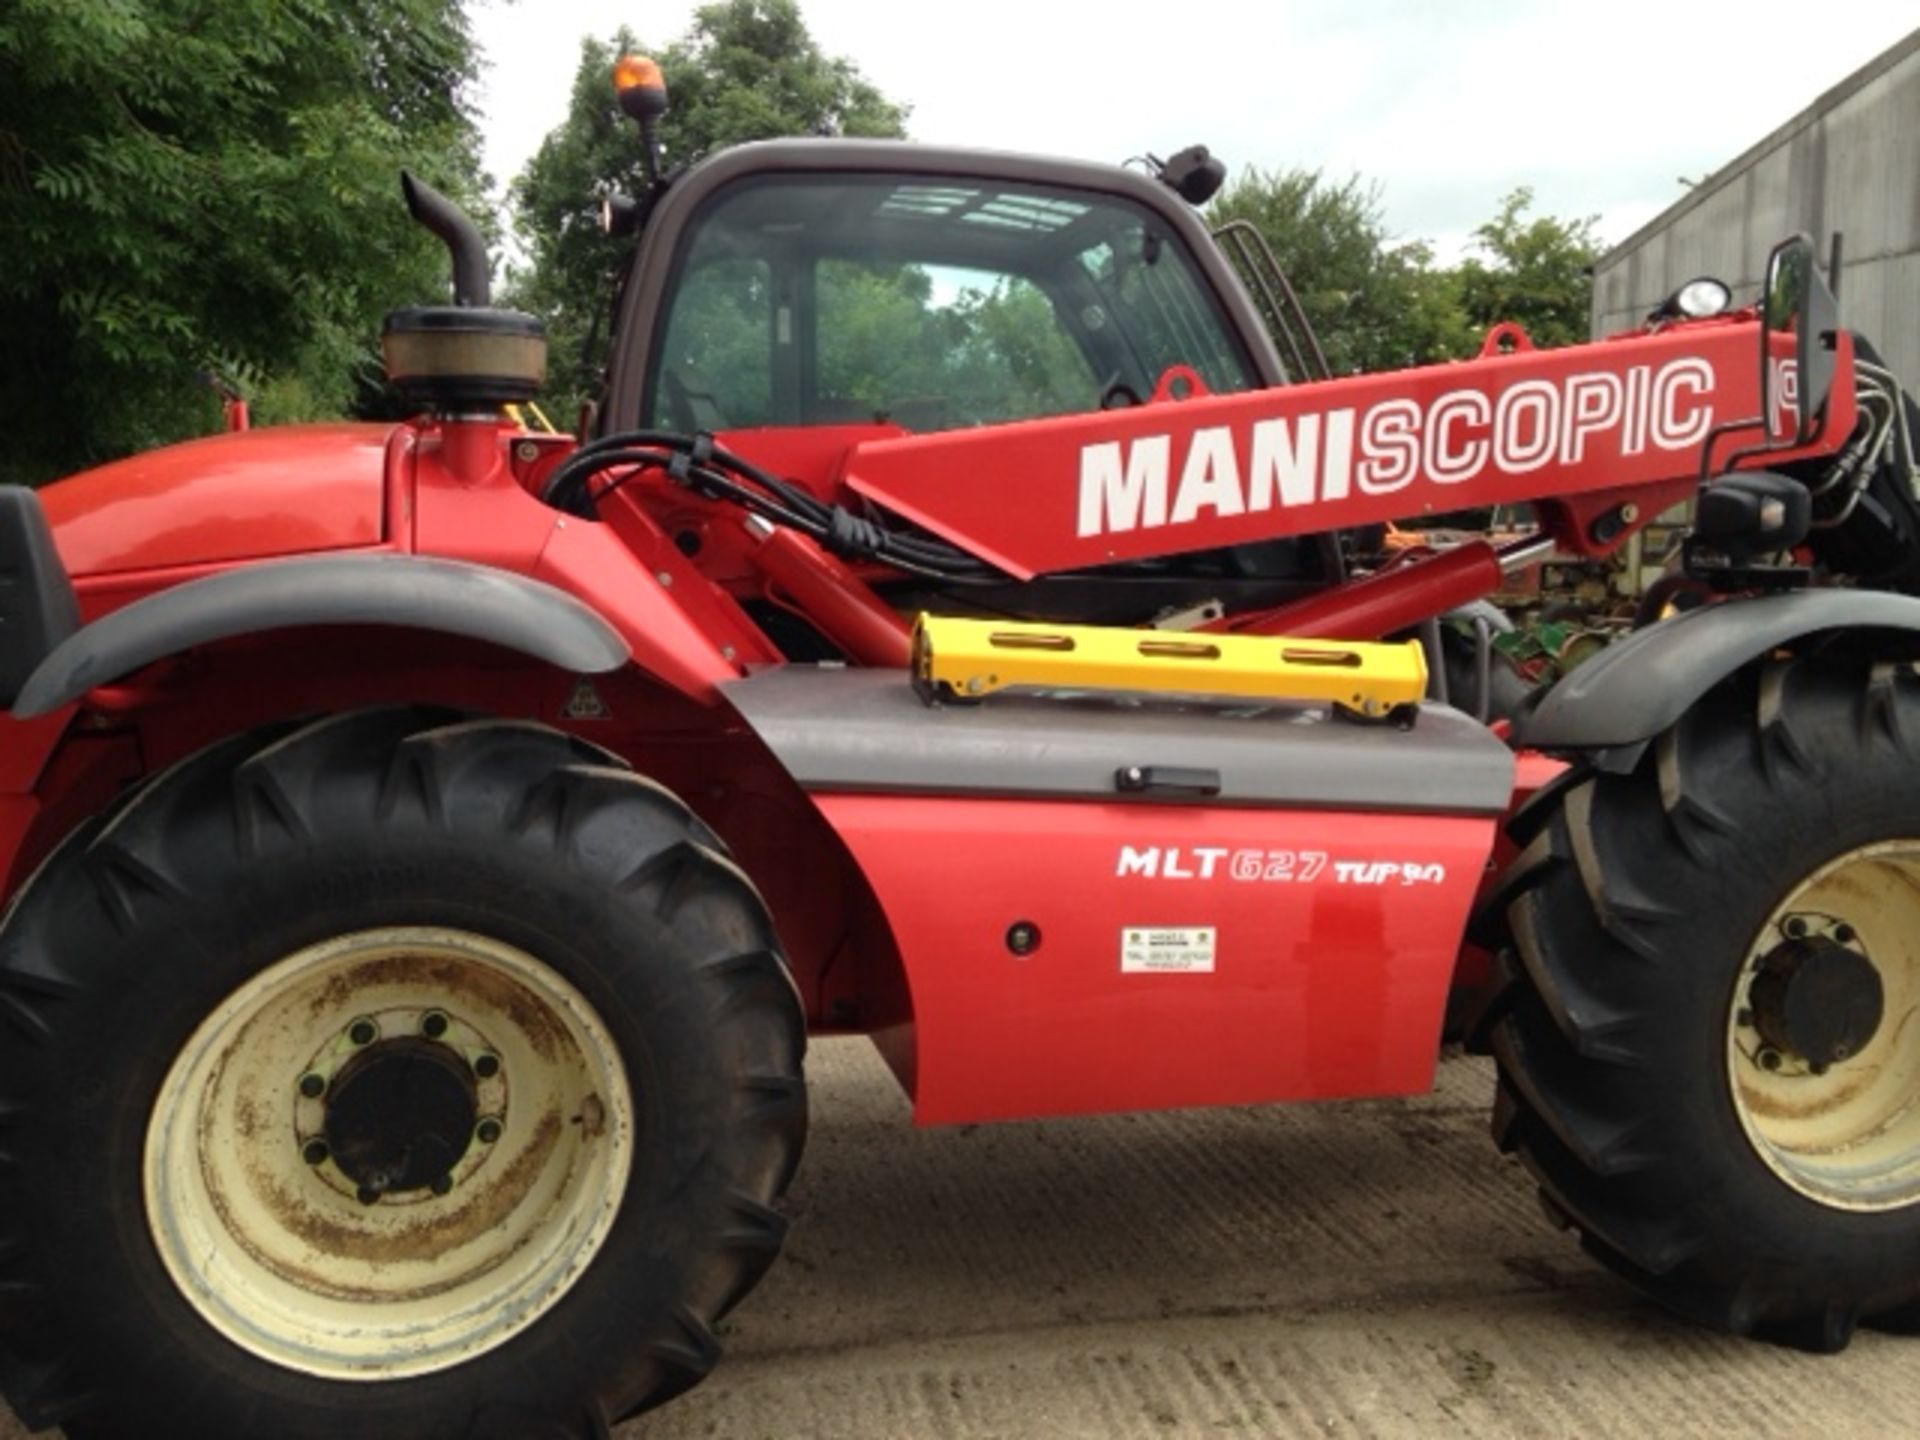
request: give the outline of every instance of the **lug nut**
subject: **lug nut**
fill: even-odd
[[[323,1095],[327,1087],[326,1077],[316,1072],[310,1072],[302,1077],[299,1083],[300,1094],[309,1099],[316,1099]]]
[[[498,1118],[488,1117],[479,1121],[476,1127],[476,1137],[481,1143],[492,1144],[498,1141],[504,1128]]]
[[[435,1179],[431,1184],[432,1193],[438,1196],[443,1196],[449,1193],[453,1187],[454,1182],[451,1174],[443,1174]]]
[[[329,1147],[324,1140],[316,1138],[306,1141],[302,1149],[302,1159],[310,1166],[318,1166],[326,1162],[329,1157]]]
[[[1857,937],[1857,933],[1851,925],[1841,923],[1836,926],[1833,933],[1836,940],[1843,944],[1851,944]]]
[[[377,1037],[379,1032],[377,1024],[370,1018],[363,1017],[353,1021],[348,1030],[348,1037],[355,1046],[364,1046],[372,1043]]]
[[[381,1192],[370,1186],[363,1185],[358,1188],[357,1197],[360,1203],[366,1206],[375,1205],[381,1198]]]
[[[491,1053],[483,1053],[474,1058],[472,1065],[475,1074],[482,1079],[491,1078],[500,1072],[500,1062],[497,1056]]]
[[[1757,1060],[1761,1068],[1771,1072],[1778,1071],[1783,1063],[1783,1058],[1778,1050],[1769,1047],[1762,1047],[1757,1054]]]
[[[1807,934],[1808,926],[1804,918],[1798,916],[1788,917],[1785,922],[1783,928],[1787,936],[1791,938],[1802,938]]]
[[[441,1011],[429,1011],[421,1019],[421,1031],[427,1038],[438,1039],[446,1033],[449,1025],[448,1017]]]

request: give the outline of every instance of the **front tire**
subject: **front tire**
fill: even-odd
[[[1495,1136],[1533,1171],[1549,1210],[1577,1230],[1588,1251],[1663,1304],[1696,1321],[1825,1351],[1844,1347],[1860,1320],[1904,1321],[1920,1299],[1920,780],[1920,684],[1911,667],[1825,658],[1777,662],[1725,682],[1656,742],[1629,775],[1578,769],[1515,818],[1523,853],[1505,882],[1509,974],[1486,1034],[1500,1070]]]
[[[23,891],[0,931],[0,1014],[15,1031],[0,1051],[0,1386],[29,1425],[64,1424],[73,1437],[169,1433],[327,1437],[591,1436],[701,1379],[718,1355],[710,1326],[755,1283],[777,1252],[785,1227],[777,1211],[805,1134],[802,1015],[763,905],[712,834],[675,799],[600,750],[541,726],[387,709],[236,738],[187,760],[72,837]]]

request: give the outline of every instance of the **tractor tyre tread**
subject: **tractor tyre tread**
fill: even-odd
[[[1876,1224],[1798,1194],[1770,1171],[1744,1135],[1726,1073],[1726,1016],[1747,945],[1783,895],[1840,843],[1847,849],[1897,825],[1900,798],[1920,812],[1909,747],[1920,740],[1920,680],[1837,653],[1757,667],[1723,682],[1654,743],[1629,774],[1575,770],[1526,811],[1522,873],[1501,885],[1512,963],[1501,1002],[1482,1035],[1499,1068],[1494,1139],[1529,1169],[1550,1212],[1573,1226],[1594,1258],[1672,1310],[1707,1325],[1821,1351],[1843,1347],[1860,1317],[1897,1323],[1920,1312],[1920,1267],[1888,1267],[1883,1253],[1920,1253],[1920,1206],[1871,1217]]]
[[[208,1437],[272,1431],[289,1440],[343,1433],[463,1440],[508,1433],[585,1440],[699,1382],[719,1357],[713,1326],[768,1270],[786,1233],[779,1207],[807,1134],[802,1007],[763,901],[714,836],[676,797],[604,750],[544,726],[421,707],[387,707],[254,731],[216,743],[155,776],[70,835],[20,891],[0,924],[0,1385],[27,1426],[65,1425],[71,1440],[151,1433],[157,1414]],[[713,1078],[674,1079],[716,1123],[704,1141],[675,1140],[688,1252],[638,1261],[645,1210],[663,1183],[637,1158],[620,1220],[587,1274],[543,1320],[475,1362],[375,1386],[327,1381],[281,1369],[230,1346],[188,1307],[149,1253],[144,1272],[123,1283],[119,1271],[146,1239],[137,1145],[155,1082],[184,1033],[153,1041],[168,1053],[88,1076],[75,1059],[128,1024],[115,992],[150,982],[129,976],[128,952],[150,937],[189,930],[220,905],[230,877],[334,863],[355,848],[391,844],[397,853],[445,857],[497,846],[507,864],[606,901],[595,934],[616,934],[621,920],[652,925],[653,948],[608,957],[600,1004],[651,1045],[632,994],[666,995],[677,1024],[711,1041]],[[104,1108],[135,1113],[113,1145],[122,1179],[130,1143],[134,1219],[114,1234],[102,1219],[58,1220],[46,1180],[55,1146]],[[128,1343],[129,1325],[176,1337],[157,1360]],[[612,1263],[656,1286],[655,1294],[588,1278]],[[526,1384],[565,1353],[580,1357],[565,1380]],[[102,1260],[85,1264],[71,1240],[91,1222]],[[114,1319],[105,1301],[123,1284],[136,1318]],[[556,915],[527,922],[554,934]],[[182,974],[182,988],[216,983]]]

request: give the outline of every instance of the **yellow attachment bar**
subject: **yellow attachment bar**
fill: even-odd
[[[1381,718],[1419,703],[1427,689],[1427,666],[1420,642],[1384,643],[993,621],[921,615],[913,640],[914,679],[923,696],[970,700],[1009,686],[1190,693],[1331,704],[1368,718]]]
[[[529,401],[524,404],[524,414],[521,404],[508,404],[505,409],[508,416],[517,427],[524,429],[534,428],[527,423],[526,415],[531,414],[541,431],[548,434],[558,433],[555,427],[537,404]]]

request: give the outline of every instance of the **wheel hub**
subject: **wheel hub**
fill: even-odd
[[[503,1344],[557,1304],[609,1235],[628,1181],[636,1141],[632,1095],[614,1039],[582,994],[542,960],[499,940],[467,931],[419,926],[358,931],[330,938],[265,967],[229,994],[187,1039],[157,1094],[148,1129],[143,1189],[149,1227],[161,1259],[190,1305],[223,1336],[255,1355],[307,1375],[342,1380],[385,1380],[446,1370]]]
[[[1802,1059],[1817,1072],[1861,1053],[1877,1034],[1885,1011],[1885,991],[1879,972],[1866,956],[1826,935],[1786,939],[1760,961],[1750,991],[1756,1029],[1768,1044],[1784,1054]]]
[[[1865,1212],[1920,1206],[1920,839],[1871,842],[1837,855],[1807,875],[1782,898],[1756,934],[1729,1001],[1726,1044],[1729,1097],[1753,1152],[1781,1181],[1804,1197],[1831,1208]]]
[[[453,1051],[430,1040],[409,1037],[380,1042],[350,1059],[328,1089],[323,1132],[334,1163],[355,1185],[368,1204],[390,1191],[402,1192],[444,1185],[469,1145],[480,1110],[471,1070]]]
[[[507,1072],[495,1043],[478,1019],[442,996],[444,1004],[387,1006],[358,1013],[326,1037],[298,1070],[289,1142],[317,1181],[365,1206],[419,1204],[472,1184],[492,1155],[512,1105]]]

